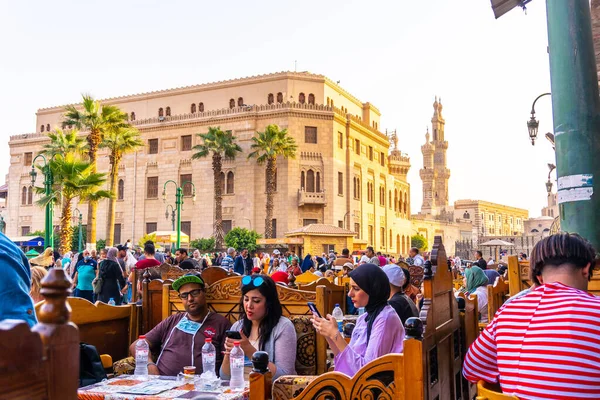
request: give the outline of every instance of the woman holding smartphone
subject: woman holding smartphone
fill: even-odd
[[[269,276],[263,275],[243,276],[242,283],[242,294],[240,305],[242,311],[240,320],[233,324],[230,331],[238,331],[241,337],[240,346],[245,355],[245,380],[253,367],[250,361],[255,351],[266,351],[269,356],[269,368],[273,376],[273,380],[282,375],[295,374],[296,346],[296,333],[292,322],[287,318],[282,316],[282,309],[278,296],[276,284]],[[229,353],[233,348],[235,339],[227,337],[225,344],[225,356],[220,371],[220,377],[225,380],[230,379],[230,366]]]
[[[395,310],[387,303],[390,293],[389,279],[380,267],[374,264],[366,263],[349,272],[350,282],[350,290],[348,294],[355,308],[365,307],[365,313],[359,316],[349,344],[344,339],[338,329],[336,320],[329,314],[325,319],[314,314],[312,320],[317,332],[325,337],[335,356],[335,371],[341,372],[351,377],[362,367],[369,362],[388,353],[403,353],[404,328]]]

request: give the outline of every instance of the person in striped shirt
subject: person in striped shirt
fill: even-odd
[[[600,298],[587,293],[588,283],[591,278],[595,262],[596,253],[591,244],[577,234],[559,233],[542,240],[535,246],[531,254],[531,273],[538,286],[522,297],[516,298],[499,309],[493,320],[470,347],[463,365],[463,375],[471,382],[482,380],[492,383],[499,382],[503,392],[521,399],[600,399]]]

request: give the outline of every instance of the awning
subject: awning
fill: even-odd
[[[177,239],[177,231],[156,231],[149,234],[156,236],[156,243],[162,243],[167,244],[172,243],[176,243]],[[189,236],[181,231],[180,236],[181,243],[189,243]]]
[[[295,237],[291,238],[284,238],[262,239],[258,239],[256,240],[256,244],[261,245],[276,245],[297,244],[303,244],[303,238],[300,238]]]
[[[44,238],[40,236],[17,236],[19,237],[14,237],[10,238],[17,246],[40,247],[44,247]]]
[[[514,247],[514,244],[509,242],[504,241],[499,239],[494,239],[480,244],[480,246],[493,246],[510,247]]]

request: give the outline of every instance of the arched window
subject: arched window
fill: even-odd
[[[468,211],[464,211],[466,212],[463,214],[463,219],[470,219],[470,213],[469,215]]]
[[[120,179],[118,183],[118,194],[117,199],[119,200],[123,200],[124,198],[124,180],[122,179]]]
[[[226,187],[227,191],[227,194],[233,194],[234,192],[234,173],[231,171],[230,170],[227,174],[227,183]]]
[[[403,211],[405,215],[406,214],[408,213],[407,198],[407,194],[408,193],[404,192],[404,207]]]
[[[131,112],[130,119],[131,121],[135,121],[136,119],[136,117],[135,112]]]
[[[46,131],[49,132],[50,132],[51,128],[50,130],[50,124],[47,124],[46,127]]]
[[[204,112],[204,106],[203,102],[200,102],[198,106],[198,111],[200,112]]]
[[[300,187],[301,185],[301,190],[305,190],[306,186],[305,185],[305,172],[303,171],[301,171],[301,175],[300,180],[301,178]]]
[[[237,101],[238,107],[242,107],[244,104],[244,102],[242,97],[239,97]]]
[[[224,172],[221,172],[220,177],[221,183],[220,181],[221,187],[221,193],[225,193],[225,176]]]
[[[390,189],[388,199],[388,205],[391,210],[393,205],[392,198],[392,193]]]
[[[235,101],[232,97],[232,99],[230,99],[229,104],[229,108],[231,109],[235,108]]]
[[[361,183],[360,178],[357,178],[357,194],[358,194],[357,198],[360,199],[361,197]]]
[[[21,203],[22,205],[26,205],[27,203],[27,187],[24,186],[22,189],[22,194]]]
[[[299,96],[299,102],[300,104],[304,104],[305,102],[305,95],[304,93],[300,93]]]
[[[402,239],[402,254],[406,254],[406,244],[407,242],[405,237],[403,234]]]
[[[160,108],[159,108],[158,112],[158,116],[161,117],[165,116],[164,115],[164,111],[162,107]]]
[[[316,192],[321,192],[320,172],[317,172],[316,175]]]
[[[31,185],[28,189],[27,202],[27,204],[31,205],[32,204],[33,194],[33,188]]]
[[[269,105],[273,104],[274,100],[274,95],[271,93],[269,93],[268,96],[268,103]]]
[[[41,125],[40,129],[42,133],[45,131],[45,126],[43,125]]]
[[[169,106],[167,106],[165,112],[165,113],[167,117],[170,116],[171,116],[171,110]]]
[[[277,103],[281,104],[282,102],[283,104],[283,96],[281,92],[278,92],[277,95]]]
[[[315,103],[315,98],[314,94],[310,93],[308,97],[308,104],[310,104],[314,105]]]
[[[314,171],[311,169],[307,171],[306,176],[306,192],[315,192],[315,176]]]
[[[391,249],[393,241],[393,236],[391,228],[389,231],[389,240],[388,247],[390,247]]]
[[[197,104],[193,103],[191,105],[191,113],[196,113],[196,105]]]
[[[398,192],[396,188],[394,191],[394,211],[397,212],[398,212]]]

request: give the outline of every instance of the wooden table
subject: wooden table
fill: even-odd
[[[194,385],[190,383],[181,382],[177,382],[176,377],[156,376],[149,376],[150,380],[160,380],[169,383],[173,383],[174,387],[157,394],[137,394],[127,393],[136,385],[143,384],[144,380],[134,376],[128,375],[122,375],[103,382],[81,388],[78,391],[78,400],[168,400],[191,399],[200,395],[207,395],[211,394],[222,400],[249,400],[249,389],[247,386],[243,392],[231,392],[228,386],[222,386],[218,392],[211,392],[195,390]]]

